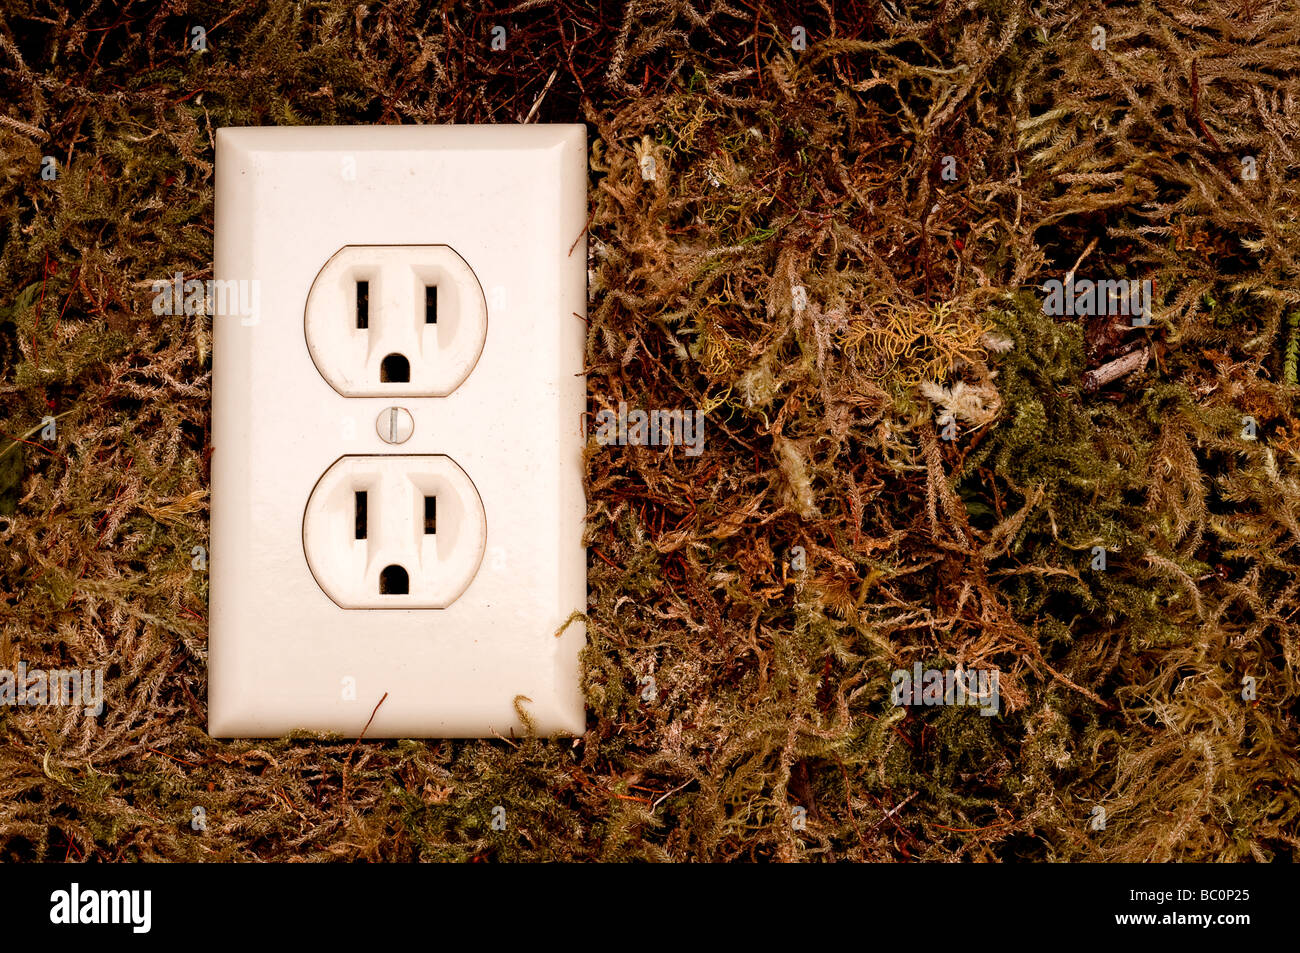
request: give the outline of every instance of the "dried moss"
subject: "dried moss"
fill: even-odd
[[[0,663],[106,669],[107,712],[93,721],[62,709],[0,708],[0,858],[72,860],[1292,859],[1297,841],[1296,613],[1300,608],[1300,422],[1295,419],[1297,20],[1281,7],[918,3],[863,12],[639,3],[615,15],[571,0],[487,12],[455,4],[144,4],[84,15],[26,0],[0,13],[0,211]],[[213,129],[257,123],[515,122],[586,120],[592,141],[588,377],[592,405],[705,410],[704,454],[593,445],[588,449],[589,643],[582,662],[591,726],[581,739],[353,742],[316,736],[216,744],[203,733],[207,581],[191,555],[205,541],[211,325],[203,315],[153,315],[148,280],[210,273]],[[1042,315],[1035,287],[1072,270],[1156,281],[1156,320],[1142,332]],[[888,675],[913,664],[999,668],[1002,711],[893,707]],[[1146,368],[1094,393],[1081,380],[1141,339],[1152,351]],[[36,438],[45,416],[58,416],[58,442]],[[183,42],[196,23],[208,29],[204,53]],[[980,414],[950,405],[968,390],[980,394]],[[507,25],[507,50],[491,51],[488,29]],[[44,155],[58,160],[58,179],[40,179]],[[1094,805],[1107,809],[1105,830],[1088,828]]]

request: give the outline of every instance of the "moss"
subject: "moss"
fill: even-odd
[[[809,49],[790,50],[787,13],[637,4],[613,15],[570,0],[507,14],[507,50],[490,51],[478,11],[459,4],[188,4],[182,16],[136,0],[78,22],[24,1],[0,14],[0,211],[0,665],[104,667],[109,706],[89,725],[58,709],[0,708],[0,856],[6,859],[333,860],[1233,860],[1293,858],[1300,775],[1295,724],[1300,497],[1291,225],[1300,92],[1290,64],[1300,37],[1283,10],[1245,21],[1227,4],[1192,23],[1135,3],[1083,13],[1111,26],[1109,55],[1092,50],[1076,4],[1048,3],[1024,21],[1013,4],[911,4],[905,17],[858,22],[804,10]],[[590,446],[586,456],[590,599],[582,676],[590,727],[581,739],[360,742],[320,736],[217,743],[203,733],[207,575],[190,562],[205,541],[211,325],[205,316],[152,314],[150,280],[210,272],[214,128],[255,123],[521,122],[534,109],[538,122],[587,121],[591,144],[588,381],[593,405],[706,410],[704,454]],[[1156,321],[1141,332],[1043,315],[1035,288],[1077,266],[1078,274],[1154,280]],[[1003,703],[997,718],[960,708],[894,708],[889,673],[915,663],[999,669]],[[1139,342],[1151,349],[1146,367],[1094,392],[1081,379]],[[978,394],[949,440],[929,395]],[[1201,63],[1198,95],[1175,70],[1191,49]],[[180,42],[195,23],[209,29],[205,53]],[[58,417],[58,443],[35,439],[45,415]],[[1097,804],[1112,818],[1104,831],[1086,826]],[[1258,179],[1240,177],[1240,155],[1258,159]],[[57,158],[59,178],[40,179],[43,156]]]

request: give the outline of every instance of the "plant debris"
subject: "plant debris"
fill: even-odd
[[[124,3],[78,15],[46,0],[15,0],[0,18],[0,667],[103,669],[107,707],[97,718],[71,708],[0,706],[0,860],[1292,860],[1298,843],[1297,669],[1300,659],[1300,426],[1296,406],[1300,19],[1285,5],[947,2],[743,6],[652,0],[620,8],[563,0],[489,9],[451,3]],[[591,152],[588,380],[591,413],[620,406],[704,411],[704,452],[590,443],[586,458],[590,599],[583,673],[590,728],[581,738],[354,742],[313,736],[218,743],[205,734],[211,320],[202,314],[153,315],[151,280],[211,277],[214,130],[248,124],[516,122],[587,122]],[[1116,331],[1105,318],[1043,314],[1042,283],[1077,276],[1153,281],[1151,325]],[[998,671],[1001,710],[894,705],[890,673],[914,667]]]

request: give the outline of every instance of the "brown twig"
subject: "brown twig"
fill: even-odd
[[[1150,347],[1144,346],[1083,374],[1082,385],[1086,392],[1093,393],[1110,383],[1133,372],[1145,367],[1150,355]]]
[[[532,106],[524,121],[525,124],[532,123],[542,101],[557,77],[558,71],[553,69],[544,87]]]
[[[912,794],[886,813],[868,829],[866,833],[872,833],[884,822],[891,819],[898,813],[920,793],[915,790]]]
[[[342,784],[342,798],[346,807],[347,801],[348,772],[354,752],[364,738],[366,732],[369,728],[380,707],[389,695],[386,691],[372,711],[371,715],[357,738],[349,750],[343,771]]]
[[[1192,101],[1191,108],[1193,116],[1202,135],[1221,153],[1224,149],[1210,131],[1202,119],[1199,106],[1200,100],[1200,88],[1197,59],[1193,59],[1191,63],[1190,82],[1190,89]]]

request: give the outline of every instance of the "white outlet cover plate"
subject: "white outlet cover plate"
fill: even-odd
[[[273,737],[297,730],[369,737],[481,737],[583,733],[586,724],[578,667],[586,631],[571,615],[587,609],[582,476],[586,291],[586,131],[582,125],[261,127],[219,129],[216,136],[215,281],[245,281],[243,303],[214,313],[210,572],[209,733],[216,737]],[[326,596],[311,573],[303,548],[304,509],[317,481],[341,456],[393,453],[447,455],[470,477],[486,512],[487,536],[481,566],[465,592],[443,609],[343,609]],[[465,381],[445,397],[343,397],[320,375],[304,337],[304,308],[314,279],[334,254],[355,245],[448,245],[472,267],[488,303],[488,332],[482,351]],[[381,441],[375,425],[381,410],[396,405],[410,410],[415,432],[400,446]]]

